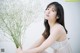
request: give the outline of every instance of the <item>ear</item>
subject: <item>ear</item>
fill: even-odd
[[[58,19],[59,19],[59,16],[55,17]]]

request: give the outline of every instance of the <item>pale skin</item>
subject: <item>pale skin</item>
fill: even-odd
[[[44,52],[45,50],[46,49],[52,45],[55,41],[60,41],[58,42],[63,41],[66,39],[66,33],[63,26],[56,22],[57,17],[56,13],[57,14],[56,10],[55,10],[55,6],[53,7],[54,6],[50,6],[46,11],[45,9],[45,19],[47,19],[50,27],[50,34],[48,38],[46,40],[41,34],[41,37],[32,45],[33,46],[28,49],[24,51],[23,51],[20,49],[18,49],[17,53],[46,53]]]

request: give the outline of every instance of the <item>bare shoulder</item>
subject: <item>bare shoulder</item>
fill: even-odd
[[[64,28],[61,24],[55,24],[51,30],[53,30],[51,32],[52,36],[55,36],[56,38],[56,40],[61,41],[65,39],[66,37],[66,32]]]
[[[53,31],[58,33],[61,34],[63,33],[66,34],[64,27],[60,24],[55,24],[53,28],[51,29],[52,31],[53,33]]]

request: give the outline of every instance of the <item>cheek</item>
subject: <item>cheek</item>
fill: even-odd
[[[51,18],[56,18],[56,12],[53,13],[53,11],[50,15]]]
[[[48,21],[48,16],[47,18],[46,13],[44,13],[44,19],[47,19]]]

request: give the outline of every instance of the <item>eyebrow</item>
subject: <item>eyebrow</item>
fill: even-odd
[[[56,10],[53,6],[52,9],[56,11]],[[50,6],[46,9],[51,8],[51,6]]]
[[[53,10],[57,10],[56,9],[55,5],[51,5],[47,7],[47,9],[52,7]]]

